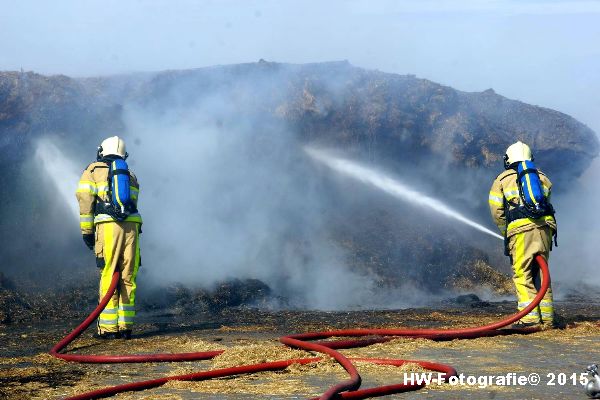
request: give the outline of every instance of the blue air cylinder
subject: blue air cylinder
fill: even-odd
[[[523,161],[518,163],[518,176],[523,192],[524,201],[528,204],[537,208],[539,207],[539,204],[545,201],[543,186],[541,182],[534,163],[531,161]]]
[[[130,177],[128,167],[126,160],[118,159],[113,161],[111,166],[112,172],[111,188],[112,190],[112,201],[114,205],[120,207],[121,211],[125,213],[125,207],[130,203]]]

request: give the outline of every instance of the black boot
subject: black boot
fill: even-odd
[[[132,335],[132,330],[123,330],[119,332],[121,338],[126,340],[130,340]]]
[[[541,328],[542,326],[540,322],[523,322],[519,320],[508,327],[511,329],[516,329],[535,328]]]
[[[94,337],[99,339],[108,340],[117,339],[121,337],[120,333],[118,332],[105,332],[101,333],[98,333],[94,334]]]

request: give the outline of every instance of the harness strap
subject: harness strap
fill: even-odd
[[[123,169],[114,169],[116,170],[112,170],[112,175],[126,175],[130,176],[129,170]]]
[[[526,174],[531,173],[538,173],[538,170],[534,168],[529,168],[525,169],[519,173],[518,174],[518,178],[519,180],[523,178]]]
[[[122,212],[121,209],[116,206],[111,202],[97,201],[95,205],[94,210],[95,215],[104,214],[110,215],[113,218],[118,221],[124,220],[129,214],[138,213],[137,207],[132,204],[128,204],[125,209],[125,213]]]

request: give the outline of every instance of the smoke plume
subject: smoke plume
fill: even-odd
[[[552,252],[550,263],[554,281],[563,286],[566,290],[558,293],[563,295],[573,290],[585,294],[587,285],[600,286],[600,276],[597,269],[598,261],[597,249],[600,238],[600,221],[596,210],[600,196],[600,188],[598,184],[600,180],[600,159],[596,159],[581,178],[573,182],[569,188],[562,188],[562,193],[552,199],[557,211],[558,233],[558,247]]]
[[[324,309],[357,308],[373,303],[373,279],[367,274],[350,270],[345,263],[346,254],[330,239],[323,215],[327,201],[327,193],[293,135],[282,123],[258,117],[236,117],[238,111],[225,95],[215,94],[203,97],[196,103],[177,106],[171,96],[164,105],[164,112],[156,113],[155,108],[130,104],[125,113],[126,132],[124,136],[128,146],[130,168],[136,174],[141,186],[139,205],[144,221],[141,245],[142,263],[139,279],[146,285],[168,285],[174,283],[207,287],[230,278],[256,278],[266,283],[291,306]],[[36,155],[40,161],[40,172],[51,179],[60,202],[73,211],[77,208],[74,193],[79,174],[85,164],[78,167],[71,160],[73,155],[59,150],[62,141],[47,139],[38,141]],[[96,143],[90,143],[84,148],[73,149],[80,154],[93,155]]]

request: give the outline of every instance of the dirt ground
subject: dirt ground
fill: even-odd
[[[187,320],[168,312],[141,315],[133,340],[102,341],[92,338],[91,328],[70,346],[70,352],[82,354],[121,354],[167,352],[183,352],[226,349],[225,353],[212,360],[193,362],[107,365],[77,364],[55,359],[46,354],[47,350],[80,321],[27,325],[0,325],[0,399],[56,399],[111,385],[177,374],[244,364],[312,356],[306,352],[283,347],[277,340],[283,334],[354,327],[442,327],[473,326],[493,321],[512,312],[514,302],[441,304],[438,308],[376,311],[326,312],[292,311],[266,311],[242,307],[225,309],[217,313],[195,315]],[[399,338],[389,342],[356,349],[343,350],[344,354],[360,357],[398,358],[436,361],[454,366],[459,373],[482,380],[482,376],[514,374],[527,377],[534,373],[540,374],[539,385],[486,386],[479,380],[475,385],[461,384],[433,384],[419,391],[389,396],[400,399],[495,399],[570,399],[585,398],[580,379],[587,365],[600,362],[600,299],[571,299],[557,303],[557,310],[572,327],[564,330],[549,330],[525,336],[518,335],[440,342]],[[333,384],[346,377],[343,369],[329,358],[317,363],[303,366],[293,365],[280,372],[271,372],[200,382],[171,382],[161,388],[115,396],[122,399],[302,399],[317,396]],[[363,388],[400,382],[413,371],[424,371],[419,366],[409,365],[401,368],[357,363],[363,382]]]

